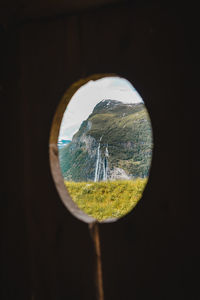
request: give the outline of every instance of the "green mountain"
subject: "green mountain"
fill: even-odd
[[[113,100],[103,100],[96,105],[91,115],[82,123],[78,132],[73,137],[72,141],[67,145],[59,150],[59,157],[61,170],[64,178],[68,181],[94,181],[124,179],[131,179],[139,177],[148,177],[152,154],[152,132],[150,120],[146,109],[143,103],[135,104],[125,104],[119,101]]]

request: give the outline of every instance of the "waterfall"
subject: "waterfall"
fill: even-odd
[[[101,136],[97,149],[97,156],[95,170],[95,175],[94,182],[98,182],[101,179],[105,181],[108,179],[108,159],[109,155],[108,148],[108,144],[105,150],[105,152],[103,158],[101,156],[101,151],[100,149],[101,145],[100,143],[102,138]]]
[[[97,150],[97,157],[95,171],[95,177],[94,182],[95,182],[99,181],[100,169],[101,157],[100,146],[100,142],[99,142]]]
[[[108,157],[109,157],[108,147],[108,143],[105,151],[105,156]]]
[[[105,182],[108,178],[108,159],[109,155],[108,148],[108,144],[105,150],[105,155],[103,165],[103,179]]]

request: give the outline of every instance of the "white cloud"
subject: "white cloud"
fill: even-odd
[[[87,119],[92,112],[97,103],[98,103],[104,99],[118,100],[125,103],[135,103],[144,102],[140,96],[135,89],[128,80],[118,77],[106,77],[95,81],[90,81],[84,85],[74,94],[69,103],[64,114],[60,129],[59,135],[59,139],[67,139],[71,140],[73,136],[78,130],[82,122]]]

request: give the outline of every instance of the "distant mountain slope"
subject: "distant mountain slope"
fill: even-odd
[[[63,148],[65,146],[71,142],[70,140],[66,140],[62,139],[60,140],[59,140],[57,144],[59,149]]]
[[[144,104],[125,104],[119,101],[107,99],[102,101],[96,105],[92,113],[87,120],[82,123],[78,132],[74,135],[71,143],[59,150],[59,156],[62,173],[66,180],[81,181],[96,181],[110,179],[129,179],[139,177],[144,177],[148,176],[152,153],[152,136],[150,120]]]

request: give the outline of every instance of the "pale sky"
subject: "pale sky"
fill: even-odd
[[[117,100],[126,103],[136,103],[143,102],[141,97],[129,81],[123,78],[117,77],[106,77],[95,81],[91,80],[80,88],[76,92],[71,99],[67,107],[62,120],[60,128],[59,136],[59,140],[63,139],[72,140],[73,135],[78,131],[83,121],[87,119],[92,112],[97,103],[105,99]]]

